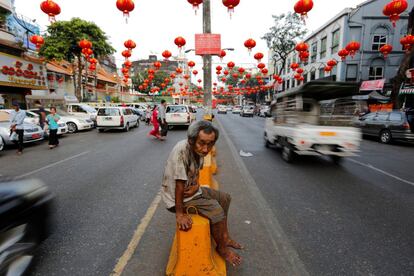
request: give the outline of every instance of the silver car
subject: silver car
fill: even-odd
[[[24,135],[23,142],[26,143],[35,142],[40,141],[44,139],[44,135],[43,131],[40,127],[34,124],[29,123],[25,123],[23,124],[24,130]],[[0,112],[0,139],[2,139],[3,144],[6,145],[12,145],[15,143],[14,142],[10,140],[10,116],[7,112],[1,111]]]

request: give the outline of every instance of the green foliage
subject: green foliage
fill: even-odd
[[[111,97],[111,101],[114,103],[120,103],[120,98],[118,97]]]
[[[161,84],[164,83],[164,79],[169,78],[169,73],[165,71],[161,70],[157,70],[154,75],[154,79],[152,80],[152,84],[150,83],[147,89],[139,92],[148,94],[149,93],[152,86],[156,86],[162,89]],[[140,85],[143,85],[145,79],[148,79],[148,71],[140,71],[142,72],[137,72],[132,78],[133,85],[137,91]]]
[[[268,48],[272,50],[273,56],[271,57],[275,65],[277,61],[281,60],[283,65],[279,69],[278,73],[281,74],[286,65],[286,60],[289,53],[293,51],[297,42],[302,39],[307,34],[307,30],[303,22],[299,16],[295,13],[289,12],[289,13],[276,16],[274,15],[272,16],[274,20],[274,25],[270,28],[268,33],[267,33],[261,38],[266,41]]]
[[[76,56],[80,56],[81,49],[78,45],[79,41],[83,39],[87,39],[92,42],[93,46],[91,47],[96,58],[113,54],[116,50],[107,42],[108,38],[104,32],[94,23],[85,21],[78,18],[74,18],[69,21],[58,21],[50,25],[47,30],[47,34],[45,38],[45,43],[41,49],[39,54],[49,60],[55,59],[58,60],[65,60],[72,62]]]

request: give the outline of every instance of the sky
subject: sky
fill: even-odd
[[[61,6],[62,12],[57,16],[56,20],[68,20],[73,17],[79,17],[86,20],[95,22],[108,36],[111,44],[117,50],[116,57],[118,65],[124,60],[120,53],[124,50],[124,40],[131,39],[137,43],[137,48],[133,51],[132,60],[147,58],[151,54],[157,54],[160,60],[163,50],[170,50],[174,55],[178,55],[178,49],[173,42],[176,36],[183,36],[187,41],[186,49],[194,49],[194,35],[202,32],[202,6],[196,15],[190,3],[186,0],[135,0],[135,9],[131,14],[127,25],[122,14],[116,7],[116,0],[53,0]],[[235,48],[235,52],[228,52],[223,62],[233,61],[238,66],[249,68],[255,65],[253,54],[260,51],[265,54],[264,62],[266,62],[268,49],[265,42],[261,38],[273,24],[272,16],[292,11],[296,0],[241,0],[231,19],[221,0],[211,0],[212,16],[212,32],[222,35],[222,48]],[[314,0],[314,8],[309,14],[306,26],[310,31],[314,31],[345,8],[354,7],[364,2],[363,0]],[[44,0],[15,0],[16,12],[36,21],[41,26],[41,30],[46,30],[48,23],[48,17],[40,10],[40,3]],[[244,41],[251,37],[258,43],[250,56],[244,45]],[[201,57],[195,56],[194,52],[190,52],[186,57],[196,62],[196,69],[201,71]],[[220,63],[219,58],[215,57],[212,62],[216,64]]]

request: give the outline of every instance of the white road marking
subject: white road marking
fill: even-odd
[[[401,178],[385,171],[375,167],[374,166],[370,164],[366,164],[361,162],[354,159],[347,159],[352,162],[360,165],[371,169],[381,173],[385,175],[400,181],[407,184],[414,186],[414,182],[409,181]]]
[[[24,174],[17,177],[17,179],[26,177],[37,173],[55,166],[71,160],[76,158],[87,154],[91,152],[90,151],[86,151],[81,153],[67,158],[54,163],[50,164],[46,166],[35,170]]]
[[[135,251],[145,231],[152,219],[159,204],[161,200],[161,192],[160,190],[154,199],[147,211],[144,217],[142,218],[140,223],[135,231],[133,236],[127,248],[124,253],[119,260],[110,276],[120,276],[123,272],[128,263]]]

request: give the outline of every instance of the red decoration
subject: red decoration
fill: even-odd
[[[182,37],[179,37],[175,38],[174,42],[178,47],[181,51],[182,47],[184,47],[186,44],[186,40]]]
[[[414,44],[414,35],[408,35],[406,36],[402,38],[401,38],[400,42],[403,46],[406,51],[409,52],[413,46]]]
[[[247,73],[249,74],[246,74],[245,78],[248,79],[252,78],[251,77],[251,74]]]
[[[356,53],[360,48],[360,43],[355,41],[351,41],[346,47],[346,50],[349,51],[350,56],[351,56],[353,59]]]
[[[262,74],[267,75],[269,71],[267,71],[269,70],[265,68],[261,70]]]
[[[256,45],[256,41],[250,38],[251,39],[246,40],[244,44],[244,45],[248,50],[250,54],[252,50]]]
[[[299,68],[299,64],[297,63],[292,63],[290,67],[293,71],[297,71],[295,70]]]
[[[85,48],[83,49],[82,50],[82,55],[83,53],[85,57],[88,58],[93,54],[93,50],[89,48]]]
[[[61,9],[59,5],[52,0],[45,0],[47,1],[43,1],[40,6],[41,10],[49,16],[49,21],[51,22],[55,22],[55,16],[59,15],[61,13]]]
[[[299,57],[301,60],[301,61],[306,62],[308,61],[310,54],[308,51],[303,51],[305,52],[300,52]]]
[[[245,71],[245,69],[241,67],[238,69],[238,70],[240,74],[243,74]]]
[[[197,14],[197,11],[199,7],[199,5],[203,3],[203,0],[186,0],[191,4],[192,4],[195,11],[195,14]]]
[[[232,13],[234,13],[234,8],[239,5],[240,1],[241,0],[222,0],[224,7],[225,5],[228,9],[228,13],[229,12],[231,18]]]
[[[166,61],[167,60],[172,56],[172,53],[170,51],[166,50],[162,53],[162,55]]]
[[[235,63],[231,61],[229,63],[228,61],[227,67],[231,69],[233,69],[235,67]]]
[[[221,62],[226,55],[226,52],[223,50],[222,49],[219,56],[221,60]]]
[[[126,68],[130,68],[132,66],[132,62],[128,60],[127,59],[124,63],[124,65]]]
[[[87,61],[92,64],[97,64],[98,62],[98,60],[94,58],[91,58]]]
[[[39,50],[42,46],[44,44],[44,40],[42,36],[36,35],[34,35],[30,37],[30,42],[36,45],[36,48]]]
[[[308,12],[312,10],[313,6],[314,5],[312,0],[300,0],[295,4],[294,9],[296,13],[300,14],[303,20],[308,17],[307,16]]]
[[[130,56],[131,57],[132,54],[130,50],[125,50],[122,52],[122,56],[126,58],[127,60]]]
[[[329,67],[333,67],[337,65],[337,61],[332,59],[333,60],[329,60],[327,63],[327,64]]]
[[[305,69],[300,68],[296,69],[296,73],[301,74],[305,73],[304,72],[304,70]]]
[[[192,68],[196,65],[194,61],[189,61],[188,64],[189,67]]]
[[[135,48],[136,48],[136,43],[132,40],[128,40],[124,42],[124,45],[127,49],[131,51],[132,50]]]
[[[82,39],[79,43],[79,47],[83,49],[88,49],[92,48],[92,44],[89,40],[85,39]]]
[[[129,13],[133,11],[135,7],[133,0],[117,0],[116,5],[118,9],[122,12],[123,12],[125,18],[127,23],[127,21],[129,16]]]
[[[176,73],[178,74],[182,74],[183,73],[183,69],[178,67],[177,69],[176,67]]]
[[[239,75],[238,73],[233,73],[232,76],[234,79],[238,79]]]
[[[217,71],[221,71],[223,69],[222,66],[217,66],[216,69]]]
[[[338,52],[338,56],[340,56],[342,61],[344,61],[349,54],[349,51],[345,49],[343,49]]]
[[[199,73],[198,72],[197,70],[193,70],[192,74],[193,73],[195,76]]]
[[[229,74],[228,70],[224,70],[223,74],[227,76]]]
[[[158,61],[157,62],[153,62],[155,63],[153,64],[156,69],[159,70],[161,68],[162,64]]]
[[[330,66],[325,66],[324,69],[325,72],[331,72],[332,71],[332,67]]]
[[[408,4],[406,0],[393,0],[385,6],[383,10],[384,15],[389,17],[391,22],[392,22],[394,28],[396,27],[396,23],[400,18],[400,14],[401,14],[408,8]]]
[[[260,63],[256,66],[260,69],[262,70],[267,66],[263,63]]]
[[[254,57],[258,62],[261,62],[261,58],[262,60],[264,56],[263,53],[262,53],[259,52],[255,54]]]
[[[389,45],[387,44],[383,46],[378,50],[383,54],[384,58],[388,58],[386,57],[391,53],[393,49],[392,45]]]
[[[296,51],[300,52],[304,52],[308,51],[309,46],[307,46],[309,45],[303,42],[299,43],[298,43],[295,48]]]

